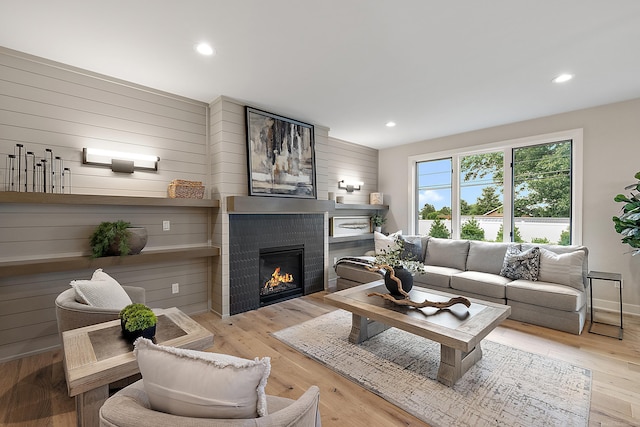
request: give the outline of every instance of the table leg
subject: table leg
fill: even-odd
[[[389,328],[389,326],[383,324],[369,319],[366,317],[355,314],[352,314],[352,328],[349,337],[349,342],[356,344],[360,343],[380,333]]]
[[[454,385],[474,364],[482,358],[482,352],[480,342],[476,347],[466,354],[460,350],[446,346],[441,343],[441,359],[438,374],[438,381],[450,387]]]
[[[75,396],[76,403],[77,425],[79,427],[99,427],[99,410],[109,396],[109,386],[108,384]]]

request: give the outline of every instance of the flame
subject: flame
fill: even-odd
[[[287,273],[283,275],[280,274],[280,267],[277,267],[272,274],[271,278],[265,283],[264,289],[272,290],[275,286],[276,288],[279,284],[286,283],[290,283],[294,281],[293,275]]]

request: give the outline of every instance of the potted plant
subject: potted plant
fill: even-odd
[[[619,216],[614,216],[613,221],[615,225],[615,230],[623,236],[622,242],[629,245],[634,249],[631,251],[634,256],[640,253],[640,193],[631,192],[629,197],[619,193],[614,199],[617,202],[622,202],[626,204],[622,207],[622,214]],[[625,190],[633,190],[640,192],[640,172],[637,172],[634,176],[639,182],[626,186]]]
[[[405,247],[405,240],[400,236],[396,236],[395,241],[395,245],[384,251],[380,254],[376,255],[374,263],[379,272],[384,275],[385,284],[390,293],[394,295],[402,295],[398,290],[397,281],[392,277],[394,276],[401,281],[402,288],[405,292],[409,292],[413,285],[413,277],[416,273],[423,274],[425,265],[414,256],[408,253]]]
[[[121,322],[123,336],[130,341],[135,341],[138,337],[142,336],[151,340],[156,334],[157,317],[150,308],[143,304],[135,303],[126,306],[120,311],[119,315]]]
[[[144,247],[147,241],[147,233],[145,227],[131,227],[131,223],[121,220],[113,222],[103,222],[99,224],[90,237],[90,242],[92,249],[92,258],[96,258],[105,256],[124,255],[130,255],[139,253]]]
[[[370,219],[374,229],[374,231],[381,232],[381,228],[384,223],[386,222],[386,218],[382,215],[377,213],[373,215],[372,215]]]

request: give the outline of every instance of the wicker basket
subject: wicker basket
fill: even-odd
[[[168,194],[169,198],[180,198],[203,199],[205,187],[203,186],[201,181],[193,181],[181,180],[175,179],[177,180],[172,180],[168,188]]]

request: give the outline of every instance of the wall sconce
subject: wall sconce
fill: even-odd
[[[355,190],[360,191],[363,184],[365,183],[361,182],[353,182],[342,180],[341,179],[338,183],[338,188],[340,189],[344,189],[348,192],[350,193],[354,191]]]
[[[114,172],[131,173],[135,170],[140,170],[157,171],[160,158],[156,156],[133,153],[128,153],[92,148],[83,148],[83,164],[110,167]]]

